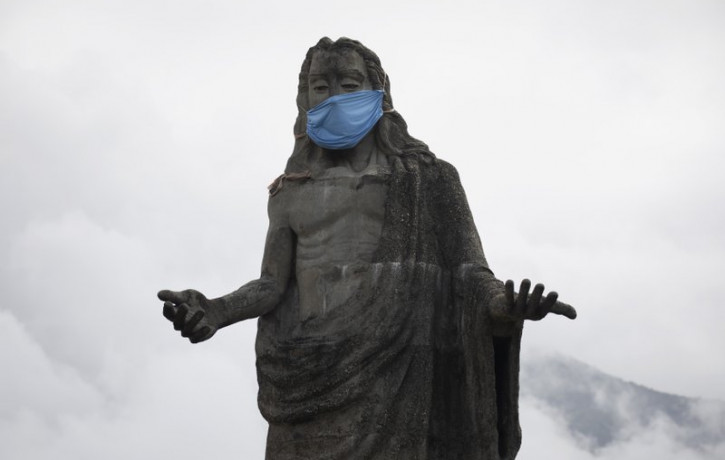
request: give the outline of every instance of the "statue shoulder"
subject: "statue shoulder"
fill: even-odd
[[[440,182],[451,183],[460,183],[460,178],[457,169],[451,164],[446,161],[439,158],[435,158],[430,161],[421,162],[420,168],[424,176],[426,176],[429,180],[440,183]]]
[[[467,202],[464,189],[457,169],[451,164],[443,160],[437,159],[432,163],[423,168],[423,180],[426,192],[432,201],[442,208],[461,209]]]
[[[289,187],[289,183],[297,183],[305,181],[312,176],[308,171],[303,173],[285,173],[277,177],[268,187],[269,192],[268,209],[268,216],[271,222],[275,222],[280,223],[289,221],[289,215],[293,208],[296,196],[292,191],[293,187]]]
[[[286,181],[303,181],[311,178],[311,171],[303,171],[301,172],[296,172],[284,173],[277,177],[268,187],[270,198],[275,196],[278,192],[282,190],[284,186]]]
[[[439,158],[436,158],[432,163],[441,175],[454,177],[458,177],[458,173],[456,168],[450,163],[446,161]]]
[[[396,157],[393,161],[393,172],[398,177],[410,176],[419,178],[421,186],[425,189],[434,189],[438,190],[455,189],[461,188],[459,175],[457,169],[451,164],[439,158],[427,155],[408,155]]]

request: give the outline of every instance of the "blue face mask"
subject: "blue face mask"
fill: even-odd
[[[383,114],[382,103],[384,90],[363,90],[350,93],[341,94],[330,97],[307,112],[307,134],[314,143],[323,148],[335,150],[348,149],[357,145],[372,129]]]

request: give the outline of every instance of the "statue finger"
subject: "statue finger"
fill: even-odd
[[[186,317],[189,309],[188,305],[182,304],[178,307],[176,315],[173,322],[174,324],[174,329],[180,331],[182,330],[184,325],[186,321]]]
[[[158,298],[163,301],[168,301],[172,302],[177,305],[183,303],[188,302],[188,294],[184,291],[180,291],[162,290],[157,293]]]
[[[182,337],[189,337],[192,333],[196,327],[203,318],[205,316],[204,311],[200,310],[194,313],[190,319],[186,323],[181,331]]]
[[[556,291],[552,291],[548,293],[548,294],[545,298],[542,303],[543,307],[548,311],[551,311],[553,307],[556,303],[558,298],[558,294]]]
[[[530,280],[524,279],[521,283],[519,292],[517,296],[516,303],[516,312],[517,316],[523,316],[526,310],[526,306],[528,298],[529,291],[531,284]]]
[[[171,302],[167,301],[164,303],[162,312],[164,317],[169,320],[173,322],[176,315],[177,310],[175,305]]]
[[[572,306],[562,302],[556,302],[551,308],[551,312],[561,315],[573,320],[577,317],[577,312]]]
[[[552,291],[543,301],[535,305],[531,313],[530,319],[537,321],[543,319],[551,310],[552,304],[551,299],[556,299],[558,295],[556,292]]]
[[[209,339],[213,334],[213,330],[208,326],[203,326],[201,329],[190,335],[189,339],[191,343],[197,343]]]
[[[548,294],[542,303],[540,295],[535,304],[532,300],[531,304],[532,308],[529,312],[529,318],[535,321],[539,321],[549,314],[551,304],[546,300],[552,298],[556,298],[557,294],[553,292]]]
[[[538,309],[541,299],[543,293],[545,288],[543,284],[537,283],[534,288],[529,299],[528,304],[532,306],[533,308]]]
[[[506,303],[509,308],[513,307],[515,302],[514,289],[514,282],[511,280],[507,280],[505,284],[505,295]]]

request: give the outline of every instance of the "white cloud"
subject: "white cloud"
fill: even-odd
[[[568,432],[563,424],[550,412],[546,412],[544,408],[540,407],[534,399],[522,397],[520,401],[520,421],[522,428],[522,445],[517,458],[521,460],[548,458],[561,458],[581,460],[593,460],[595,457],[585,449],[581,448]]]
[[[0,457],[5,458],[21,458],[29,460],[53,458],[84,459],[152,459],[170,456],[181,459],[191,459],[206,456],[214,458],[263,458],[265,425],[258,414],[253,398],[242,396],[256,394],[256,383],[240,366],[238,360],[222,353],[198,348],[162,352],[155,348],[145,357],[126,367],[127,375],[114,375],[125,383],[115,390],[89,384],[75,369],[57,362],[43,352],[12,315],[2,311],[0,315],[0,330],[13,346],[11,350],[5,347],[0,359],[3,368],[14,370],[4,377],[2,397],[0,401]],[[109,358],[106,364],[120,369],[118,363]]]
[[[119,345],[132,336],[144,336],[143,332],[149,330],[150,311],[139,316],[139,308],[146,303],[150,308],[152,291],[147,274],[155,262],[153,254],[144,244],[127,237],[112,229],[105,229],[92,221],[82,212],[76,211],[61,216],[58,220],[30,222],[26,230],[11,242],[10,253],[6,260],[6,271],[13,283],[4,282],[4,292],[8,299],[7,308],[20,319],[53,358],[74,366],[83,372],[95,373],[103,366],[104,354],[109,346]]]
[[[580,439],[570,433],[561,417],[551,408],[528,396],[523,396],[520,402],[520,412],[523,435],[522,447],[517,458],[521,460],[547,458],[562,458],[580,460],[637,460],[654,458],[668,460],[719,460],[725,452],[725,443],[707,446],[700,449],[693,449],[682,443],[683,434],[687,431],[687,427],[679,427],[660,417],[644,427],[626,407],[622,407],[619,413],[626,418],[621,428],[626,437],[600,449],[593,449],[585,439]]]
[[[55,360],[50,356],[35,342],[15,316],[6,311],[0,311],[0,333],[9,346],[2,347],[0,354],[0,365],[8,371],[4,373],[0,415],[2,419],[27,417],[31,414],[36,415],[48,424],[58,422],[57,418],[60,413],[71,413],[80,414],[92,412],[102,403],[102,397],[96,389],[90,385],[71,367]]]
[[[670,424],[664,420],[660,419],[647,429],[634,431],[631,438],[626,442],[608,447],[598,454],[596,458],[610,459],[637,460],[647,458],[654,458],[668,460],[718,460],[725,452],[725,445],[718,446],[713,450],[707,449],[695,450],[678,443],[672,433],[676,433],[681,429]]]

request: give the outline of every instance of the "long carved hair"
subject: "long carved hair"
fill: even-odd
[[[312,170],[315,162],[320,158],[321,150],[306,136],[307,112],[310,108],[308,97],[310,67],[313,55],[319,51],[336,51],[353,50],[363,58],[372,88],[384,90],[383,106],[384,114],[374,128],[376,147],[383,153],[390,156],[418,155],[430,160],[435,157],[425,143],[412,137],[408,132],[407,125],[403,118],[393,107],[389,78],[384,71],[376,54],[358,41],[343,37],[335,41],[325,37],[308,50],[299,75],[297,100],[298,114],[294,125],[295,143],[293,152],[287,163],[286,173],[298,173]]]

